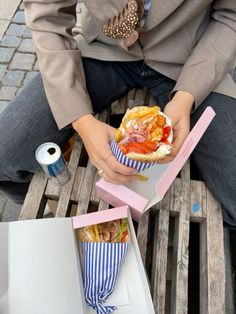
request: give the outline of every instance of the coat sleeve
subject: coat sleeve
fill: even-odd
[[[183,67],[172,93],[178,90],[186,91],[192,94],[195,100],[195,108],[200,105],[210,92],[214,89],[224,76],[232,70],[236,54],[236,0],[216,0],[213,4],[210,23]]]
[[[32,35],[36,49],[37,56],[46,94],[52,113],[59,128],[63,128],[76,119],[88,113],[92,113],[92,107],[90,99],[86,89],[85,80],[80,52],[75,41],[72,36],[72,29],[76,23],[76,0],[24,0],[25,13],[27,26],[32,30]]]

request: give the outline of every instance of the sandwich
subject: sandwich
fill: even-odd
[[[170,119],[162,112],[158,106],[149,107],[147,106],[139,106],[128,110],[123,118],[120,127],[115,132],[114,139],[123,155],[130,159],[146,163],[151,163],[156,162],[166,157],[171,151],[172,147],[173,133]]]

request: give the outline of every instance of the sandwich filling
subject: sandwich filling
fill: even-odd
[[[170,119],[165,114],[161,112],[158,106],[151,107],[141,106],[139,107],[135,107],[127,111],[119,128],[115,133],[115,140],[123,154],[132,159],[140,161],[149,162],[156,161],[162,159],[171,152],[173,135]]]

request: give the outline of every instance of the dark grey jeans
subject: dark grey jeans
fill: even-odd
[[[73,133],[73,129],[69,126],[59,131],[52,116],[44,91],[41,78],[38,74],[28,85],[8,106],[0,116],[0,190],[4,192],[17,203],[23,202],[28,186],[33,174],[39,166],[36,161],[34,156],[36,148],[41,144],[48,141],[54,142],[62,146]],[[236,227],[236,145],[236,100],[232,98],[216,93],[211,93],[196,111],[192,114],[191,121],[193,125],[208,105],[212,106],[216,113],[216,116],[194,151],[192,156],[200,174],[210,191],[222,205],[225,224],[232,227]],[[99,112],[130,90],[136,87],[147,87],[155,100],[163,109],[169,99],[169,95],[176,82],[150,68],[141,61],[133,62],[107,62],[90,59],[83,59],[87,86],[95,113]]]

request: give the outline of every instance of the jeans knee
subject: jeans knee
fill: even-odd
[[[0,181],[23,182],[29,182],[32,176],[32,174],[38,166],[33,156],[34,156],[33,152],[30,154],[31,158],[26,158],[26,154],[19,140],[15,137],[7,139],[7,135],[0,132],[0,145],[1,149],[0,150]]]

